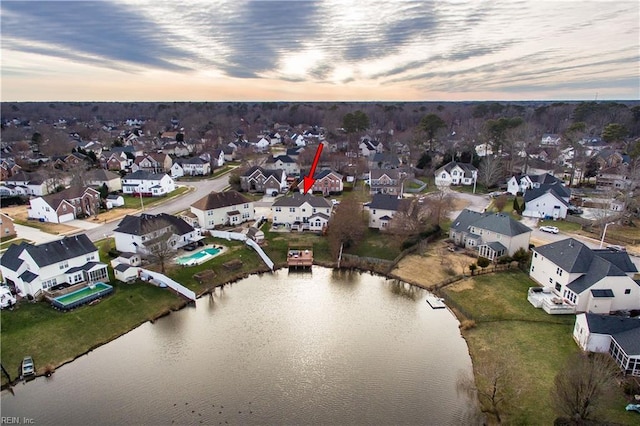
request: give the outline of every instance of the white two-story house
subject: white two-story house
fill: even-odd
[[[333,204],[326,199],[308,194],[295,193],[291,196],[281,197],[274,202],[271,208],[274,225],[283,225],[294,230],[301,230],[321,231],[327,226],[332,210]]]
[[[591,249],[576,239],[570,238],[534,248],[529,275],[535,281],[542,286],[550,288],[559,300],[574,307],[575,312],[608,313],[618,311],[640,309],[640,285],[633,278],[638,271],[626,252],[607,249]]]
[[[133,195],[137,196],[141,194],[144,196],[163,196],[168,194],[175,190],[175,182],[170,176],[164,173],[152,173],[140,170],[122,177],[122,189],[124,194]]]
[[[387,228],[394,215],[408,204],[410,200],[399,199],[397,195],[385,194],[379,193],[373,195],[371,202],[367,203],[364,207],[368,214],[368,226],[371,228],[383,230]]]
[[[235,191],[227,191],[225,192],[211,192],[191,205],[190,210],[196,216],[199,226],[204,229],[212,229],[218,226],[234,226],[254,219],[254,203],[241,194]]]
[[[435,171],[435,184],[438,186],[463,185],[467,186],[475,184],[477,180],[478,169],[469,163],[463,163],[451,161]]]
[[[288,176],[296,176],[300,174],[300,167],[294,159],[287,155],[278,155],[280,156],[272,157],[268,158],[265,164],[264,163],[264,168],[268,170],[284,170]]]
[[[64,283],[73,284],[88,282],[109,281],[107,265],[100,262],[98,249],[84,233],[39,245],[34,245],[23,242],[18,245],[12,244],[0,259],[0,270],[5,284],[22,295],[36,297],[43,291]]]
[[[153,245],[166,241],[168,246],[173,249],[177,249],[190,243],[200,240],[201,236],[199,230],[195,229],[181,218],[164,213],[156,215],[144,214],[137,216],[132,216],[128,215],[123,218],[114,231],[114,237],[117,251],[128,253],[137,253],[143,256],[149,255],[153,249]]]

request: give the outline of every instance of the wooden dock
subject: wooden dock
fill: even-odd
[[[442,299],[434,296],[428,296],[426,299],[427,303],[434,309],[441,309],[446,308],[446,306]]]
[[[295,249],[289,248],[287,256],[287,264],[290,269],[307,268],[311,268],[313,264],[313,249]]]

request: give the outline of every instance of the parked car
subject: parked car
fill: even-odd
[[[21,369],[21,375],[23,378],[35,375],[35,368],[33,360],[31,356],[25,356],[22,362]]]
[[[16,297],[12,294],[10,289],[6,286],[0,286],[0,309],[3,309],[9,307],[13,307],[16,303]]]
[[[572,205],[569,205],[567,209],[567,213],[573,215],[580,215],[584,212],[583,211],[580,207]]]
[[[538,229],[541,231],[550,233],[557,234],[559,233],[559,229],[557,227],[553,226],[542,226]]]
[[[608,245],[607,248],[611,250],[618,251],[626,251],[626,249],[624,246],[618,245]]]

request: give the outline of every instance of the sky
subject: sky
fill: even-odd
[[[308,1],[125,0],[93,1],[0,1],[0,100],[5,101],[438,101],[485,100],[640,100],[640,3],[636,1],[520,1],[514,0],[472,1],[330,0]]]

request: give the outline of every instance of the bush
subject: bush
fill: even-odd
[[[497,263],[500,264],[506,264],[510,263],[513,259],[510,256],[506,255],[507,256],[502,256],[497,259]]]
[[[117,258],[120,254],[120,252],[114,248],[111,248],[108,252],[109,257],[113,258]]]
[[[479,257],[477,261],[477,265],[483,269],[489,266],[491,262],[488,258],[483,257]]]

